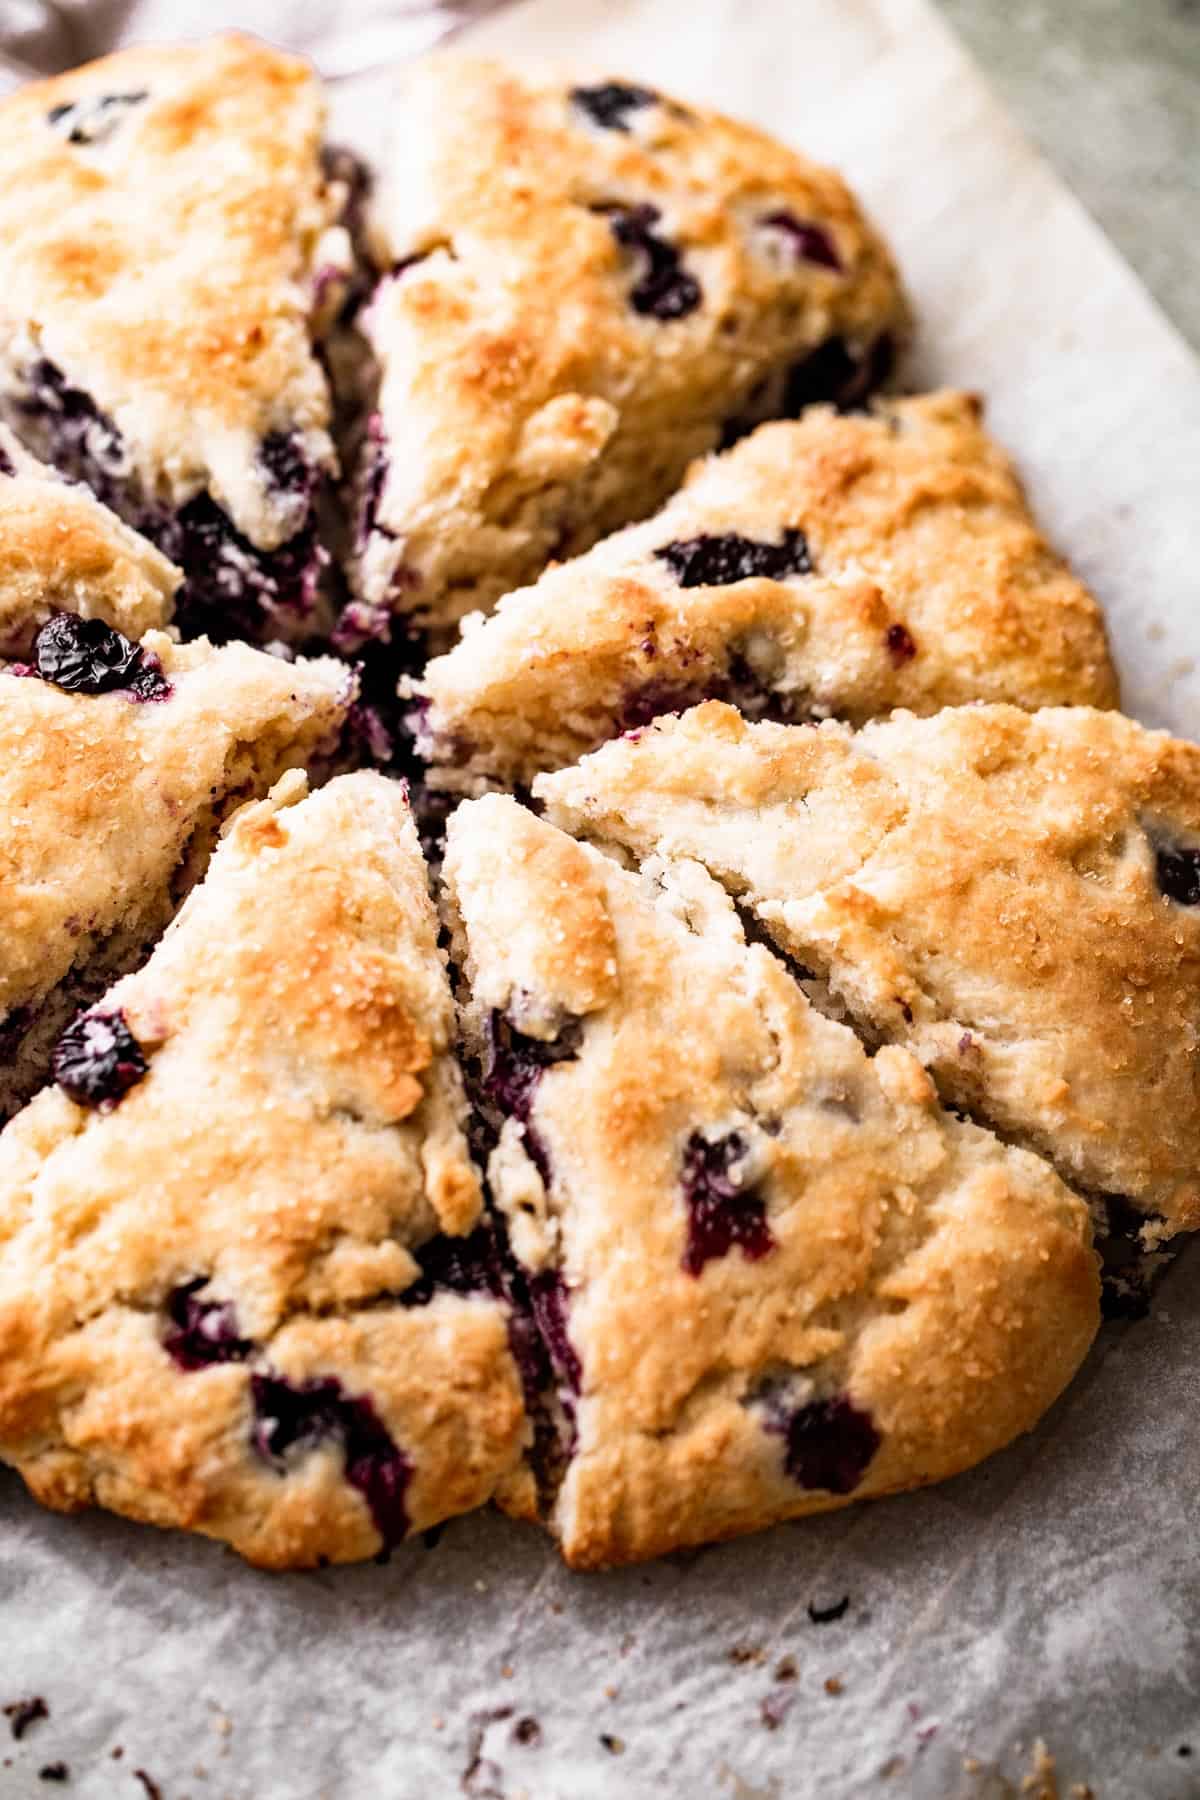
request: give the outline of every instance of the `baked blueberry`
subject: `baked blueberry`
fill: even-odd
[[[621,246],[644,258],[644,267],[630,291],[630,303],[638,313],[666,322],[684,318],[699,307],[703,297],[699,281],[684,267],[679,249],[654,229],[661,216],[660,209],[650,202],[627,206],[602,202],[593,209],[608,214],[613,235]]]
[[[1179,905],[1190,907],[1200,905],[1200,848],[1159,843],[1155,848],[1155,873],[1159,891],[1168,899]]]
[[[657,103],[658,97],[651,89],[614,81],[592,86],[577,86],[570,91],[570,99],[593,123],[603,129],[626,133],[630,131],[630,114]]]
[[[181,1369],[191,1372],[217,1364],[245,1361],[255,1353],[256,1344],[240,1335],[234,1302],[204,1297],[210,1278],[202,1276],[174,1289],[168,1297],[166,1309],[170,1326],[163,1338],[164,1348]]]
[[[285,1472],[292,1456],[331,1440],[341,1445],[345,1460],[345,1480],[364,1497],[385,1549],[398,1545],[407,1534],[409,1521],[404,1498],[413,1472],[412,1463],[391,1439],[368,1396],[347,1396],[340,1382],[332,1378],[293,1383],[278,1376],[254,1374],[250,1383],[254,1414],[253,1443],[260,1454]]]
[[[88,619],[64,612],[53,617],[38,632],[34,646],[34,665],[40,677],[69,692],[91,695],[120,692],[137,702],[164,701],[173,692],[157,656],[131,641],[100,619]]]
[[[146,102],[149,97],[148,89],[141,89],[131,92],[115,92],[89,96],[78,101],[56,104],[46,115],[47,123],[75,146],[93,146],[106,142],[119,128],[130,111]]]
[[[772,231],[784,234],[790,242],[796,255],[800,260],[840,273],[843,266],[831,233],[827,228],[813,221],[799,219],[787,209],[779,209],[763,216],[762,224]]]
[[[767,1221],[765,1201],[745,1174],[749,1150],[745,1137],[737,1131],[713,1139],[697,1131],[689,1138],[684,1153],[680,1180],[688,1213],[687,1238],[682,1264],[688,1275],[699,1276],[708,1261],[723,1257],[738,1247],[749,1262],[758,1261],[774,1250],[774,1239]]]
[[[845,1395],[829,1399],[813,1402],[769,1417],[766,1430],[779,1433],[785,1440],[784,1462],[787,1475],[801,1487],[842,1495],[852,1494],[861,1483],[883,1439],[869,1414],[854,1406]]]
[[[758,578],[784,580],[791,576],[812,573],[813,565],[804,534],[798,528],[784,528],[780,544],[759,541],[735,532],[700,535],[689,540],[671,543],[655,551],[655,556],[668,564],[682,588],[721,586],[744,580]]]
[[[121,1010],[98,1010],[83,1014],[63,1033],[54,1052],[53,1069],[55,1081],[79,1106],[110,1111],[128,1090],[139,1083],[149,1071],[143,1050],[131,1032]]]

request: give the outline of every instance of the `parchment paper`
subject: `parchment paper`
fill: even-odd
[[[143,1797],[139,1768],[172,1800],[465,1795],[536,1800],[663,1796],[969,1796],[990,1800],[1019,1791],[1040,1736],[1056,1758],[1063,1798],[1082,1782],[1104,1800],[1185,1800],[1200,1793],[1200,1561],[1191,1518],[1199,1471],[1200,1301],[1195,1254],[1180,1259],[1145,1322],[1107,1329],[1087,1367],[1039,1431],[975,1472],[939,1488],[611,1576],[571,1577],[536,1533],[488,1515],[451,1524],[435,1547],[409,1546],[386,1566],[281,1578],[254,1573],[219,1548],[104,1517],[61,1520],[36,1510],[13,1477],[0,1477],[0,1704],[41,1693],[51,1716],[0,1749],[0,1796],[47,1796],[38,1768],[66,1760],[72,1795]],[[921,314],[920,376],[982,388],[996,429],[1017,453],[1045,520],[1107,603],[1130,711],[1186,733],[1200,728],[1197,493],[1200,474],[1200,368],[1102,238],[1016,132],[923,0],[529,0],[483,26],[479,44],[599,62],[749,115],[846,168],[896,245]],[[338,91],[342,128],[361,138],[378,112],[379,82]],[[219,24],[221,9],[151,7],[154,33]],[[844,1616],[818,1625],[808,1615],[847,1596]]]

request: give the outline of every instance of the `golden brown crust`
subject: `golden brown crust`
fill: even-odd
[[[364,1403],[410,1467],[402,1513],[414,1530],[484,1501],[520,1453],[524,1414],[502,1310],[488,1297],[435,1292],[426,1305],[406,1307],[396,1298],[419,1273],[411,1252],[439,1231],[468,1232],[479,1214],[479,1189],[462,1134],[463,1093],[451,1056],[452,1008],[421,856],[401,786],[369,773],[341,778],[305,801],[303,776],[293,772],[268,800],[237,815],[201,884],[144,969],[113,989],[103,1010],[119,1009],[145,1054],[149,1072],[108,1113],[84,1110],[56,1089],[41,1095],[0,1137],[0,1451],[47,1504],[70,1509],[90,1503],[225,1539],[251,1560],[274,1568],[362,1558],[378,1551],[383,1533],[367,1497],[371,1486],[336,1427],[301,1438],[273,1458],[261,1446],[272,1413],[254,1397],[253,1379],[335,1383],[349,1405]],[[172,1297],[192,1281],[229,1310],[228,1331],[244,1343],[236,1359],[187,1368],[170,1351]]]
[[[121,693],[93,696],[65,691],[39,679],[0,671],[0,911],[6,921],[0,965],[0,1021],[44,1007],[68,977],[85,978],[97,959],[109,978],[127,968],[170,917],[206,863],[223,816],[241,800],[261,796],[281,773],[333,747],[352,694],[345,667],[329,659],[286,663],[240,644],[214,650],[204,639],[184,648],[153,632],[143,642],[158,659],[172,690],[167,699],[138,705]],[[12,1107],[5,1082],[0,1079],[0,1114]],[[74,1009],[68,992],[57,1023],[61,1027]]]
[[[748,126],[656,96],[628,116],[626,129],[600,129],[572,99],[573,79],[466,57],[441,55],[408,70],[397,98],[396,137],[373,214],[381,261],[401,269],[380,286],[365,323],[381,364],[380,407],[386,464],[357,578],[361,597],[443,626],[660,503],[677,484],[691,458],[712,448],[733,416],[782,410],[786,370],[835,337],[860,357],[883,337],[904,335],[907,312],[891,257],[840,178]],[[613,208],[657,207],[654,233],[679,253],[686,276],[700,284],[699,305],[665,318],[638,311],[630,300],[647,256],[617,242]],[[799,255],[789,234],[767,223],[781,212],[821,232],[838,268]]]
[[[696,857],[746,899],[788,950],[827,979],[839,1000],[869,1035],[909,1045],[953,1101],[1040,1150],[1075,1184],[1127,1198],[1147,1216],[1149,1234],[1200,1226],[1200,1072],[1195,997],[1200,965],[1200,908],[1166,898],[1157,880],[1157,854],[1200,847],[1200,749],[1113,714],[1081,708],[1024,713],[1008,707],[956,708],[922,721],[904,713],[852,733],[831,723],[817,730],[746,724],[731,709],[712,704],[606,747],[582,764],[537,784],[554,819],[635,849]]]
[[[39,627],[56,612],[71,612],[85,618],[101,618],[133,640],[168,623],[180,574],[147,540],[130,529],[82,487],[66,483],[25,452],[11,433],[0,425],[0,659],[26,656]]]
[[[502,600],[491,620],[474,622],[455,649],[429,663],[417,690],[431,703],[422,725],[426,747],[448,784],[478,776],[527,784],[539,770],[564,766],[632,723],[724,691],[749,713],[769,707],[796,719],[834,715],[858,724],[901,705],[922,714],[976,699],[1042,704],[1116,705],[1117,687],[1098,606],[1037,530],[1010,462],[984,430],[975,398],[950,391],[877,404],[872,414],[849,417],[814,408],[800,422],[765,425],[733,451],[694,467],[687,483],[655,519],[628,529]],[[813,572],[686,587],[659,552],[671,545],[732,533],[772,547],[802,531]]]
[[[311,282],[318,243],[333,221],[332,197],[318,166],[325,107],[313,71],[300,61],[236,33],[208,39],[204,44],[127,50],[53,79],[20,88],[0,104],[0,240],[5,246],[5,281],[0,295],[0,378],[11,390],[41,357],[50,362],[116,424],[130,469],[147,497],[178,504],[208,487],[235,522],[259,546],[274,547],[295,529],[294,496],[279,495],[259,459],[259,447],[270,431],[297,433],[312,463],[332,466],[327,387],[308,340]],[[83,111],[81,130],[95,141],[72,142],[72,123],[83,110],[104,96],[145,96],[98,118]]]
[[[503,1127],[488,1172],[516,1254],[534,1276],[555,1270],[565,1285],[564,1334],[580,1369],[577,1394],[560,1354],[560,1397],[577,1435],[549,1520],[570,1563],[586,1567],[632,1560],[945,1476],[975,1462],[1033,1423],[1074,1372],[1097,1326],[1097,1282],[1086,1209],[1040,1160],[940,1111],[930,1080],[906,1051],[889,1047],[870,1060],[849,1029],[819,1016],[773,954],[745,941],[730,902],[696,864],[649,861],[638,875],[568,840],[508,799],[494,796],[460,807],[449,827],[446,872],[469,999],[464,1010],[468,1048],[487,1060],[498,1011],[514,1031],[558,1042]],[[735,1192],[759,1204],[769,1243],[712,1250],[696,1269],[685,1172],[699,1134]],[[611,935],[616,964],[609,991],[572,1019],[571,948],[578,931],[585,960],[599,935]],[[845,1476],[826,1483],[787,1472],[789,1418],[804,1411]],[[507,962],[507,920],[522,908],[556,944],[535,973]],[[558,928],[555,897],[583,860],[591,872],[569,935]],[[849,1450],[836,1444],[842,1405],[854,1408]],[[879,1442],[853,1448],[864,1418]]]

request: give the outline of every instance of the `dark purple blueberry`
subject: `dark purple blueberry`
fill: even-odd
[[[60,1037],[53,1054],[53,1076],[58,1085],[79,1105],[107,1111],[115,1107],[124,1094],[144,1078],[149,1069],[140,1045],[129,1029],[122,1012],[97,1010],[80,1015]]]
[[[487,1055],[483,1078],[484,1094],[505,1114],[527,1123],[537,1086],[546,1068],[563,1061],[573,1060],[578,1054],[581,1038],[581,1021],[574,1019],[567,1021],[554,1039],[542,1040],[522,1033],[497,1009],[489,1017]]]
[[[781,410],[784,416],[796,417],[809,405],[821,403],[830,404],[844,412],[861,409],[870,397],[887,379],[894,361],[894,344],[885,333],[863,352],[854,354],[840,337],[832,337],[791,369],[788,376]]]
[[[91,695],[120,692],[141,703],[168,699],[172,690],[157,659],[103,621],[64,613],[54,615],[38,632],[34,646],[34,661],[39,677],[67,691]]]
[[[649,682],[629,695],[623,704],[618,723],[620,732],[640,730],[662,714],[684,712],[707,699],[723,697],[714,688],[713,684],[694,686],[662,679]]]
[[[239,635],[259,642],[280,634],[290,635],[295,624],[311,613],[319,578],[329,557],[318,541],[314,509],[298,532],[275,550],[262,550],[243,535],[208,493],[201,493],[178,512],[142,516],[138,522],[144,533],[184,571],[185,579],[177,599],[176,622],[188,636],[203,634],[220,643]]]
[[[530,1305],[539,1335],[558,1379],[571,1395],[579,1395],[582,1385],[582,1371],[580,1361],[568,1335],[568,1299],[566,1287],[559,1272],[551,1270],[532,1276],[528,1284]]]
[[[785,1438],[785,1468],[789,1477],[802,1487],[842,1495],[849,1494],[859,1485],[883,1439],[868,1414],[854,1406],[847,1397],[840,1396],[790,1409],[771,1403],[766,1429]]]
[[[166,1308],[172,1326],[163,1339],[164,1348],[181,1369],[192,1372],[218,1364],[246,1361],[255,1351],[255,1343],[239,1335],[233,1302],[201,1298],[209,1277],[202,1276],[174,1289],[168,1297]]]
[[[711,1141],[698,1132],[691,1135],[684,1151],[681,1182],[688,1210],[687,1239],[682,1265],[687,1274],[698,1277],[707,1262],[722,1257],[738,1246],[748,1261],[759,1261],[773,1250],[776,1244],[767,1222],[765,1201],[743,1179],[748,1148],[742,1134],[735,1132]]]
[[[6,452],[2,445],[0,445],[0,476],[12,477],[16,474],[15,466]]]
[[[658,96],[652,90],[619,82],[610,82],[591,86],[581,86],[571,89],[570,100],[598,127],[623,133],[630,132],[629,115],[633,112],[658,103]]]
[[[798,259],[841,273],[843,263],[831,236],[825,228],[813,222],[801,220],[787,209],[780,209],[764,216],[761,222],[765,227],[784,234],[789,238]]]
[[[47,122],[75,145],[95,145],[106,141],[116,130],[130,111],[148,99],[148,89],[128,92],[104,94],[86,97],[76,102],[56,105],[46,114]]]
[[[38,448],[60,472],[87,484],[104,502],[115,503],[121,496],[120,485],[125,472],[125,457],[122,437],[114,422],[98,408],[87,392],[71,385],[61,370],[47,359],[40,359],[28,370],[18,407],[38,435]]]
[[[373,414],[368,425],[368,445],[361,484],[357,539],[358,547],[362,549],[373,532],[382,531],[387,537],[392,534],[378,524],[378,511],[387,477],[388,463],[385,430],[380,415]]]
[[[722,586],[753,578],[783,580],[790,576],[812,573],[813,566],[804,532],[794,528],[784,529],[779,545],[749,538],[735,532],[717,535],[703,534],[693,539],[676,541],[656,551],[656,558],[668,564],[683,589]]]
[[[1200,849],[1180,845],[1160,844],[1155,847],[1156,880],[1160,891],[1169,900],[1184,906],[1200,906]]]
[[[889,626],[885,634],[885,645],[892,662],[898,667],[913,659],[917,653],[917,645],[910,632],[904,624],[897,622]]]
[[[466,1237],[438,1234],[412,1252],[422,1272],[399,1296],[401,1304],[410,1308],[427,1305],[441,1290],[467,1297],[477,1293],[498,1295],[501,1291],[495,1242],[486,1226],[482,1226]]]
[[[341,1443],[344,1452],[346,1481],[364,1497],[386,1549],[401,1543],[409,1528],[404,1496],[412,1474],[412,1464],[392,1440],[368,1397],[348,1397],[336,1378],[318,1379],[296,1384],[275,1375],[252,1375],[250,1385],[254,1412],[253,1443],[260,1454],[282,1470],[291,1450],[306,1451],[331,1438]]]
[[[678,248],[653,230],[661,215],[658,207],[650,203],[628,206],[617,203],[601,203],[592,209],[608,216],[613,235],[621,246],[643,257],[646,265],[628,296],[637,313],[666,322],[687,316],[701,304],[702,292],[699,282],[683,266]]]
[[[268,434],[262,441],[259,448],[259,460],[269,477],[273,487],[280,493],[309,497],[316,483],[316,471],[306,455],[300,438],[293,432],[274,431]]]

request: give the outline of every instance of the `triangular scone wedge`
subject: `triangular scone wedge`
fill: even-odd
[[[815,973],[871,1040],[906,1043],[929,1069],[949,1100],[1049,1157],[1072,1185],[1133,1204],[1147,1244],[1200,1223],[1200,1055],[1196,999],[1200,968],[1200,749],[1111,713],[1080,709],[961,708],[922,721],[904,713],[852,733],[835,723],[813,729],[747,723],[729,708],[713,703],[631,735],[536,786],[555,820],[643,854],[694,856],[749,905],[778,944]]]
[[[73,613],[84,619],[101,619],[134,640],[169,623],[180,573],[147,541],[94,498],[87,488],[66,481],[27,453],[11,433],[0,425],[0,660],[28,656],[38,629],[57,612]]]
[[[365,477],[357,593],[372,606],[442,628],[661,503],[692,459],[756,421],[823,399],[852,405],[880,382],[906,324],[906,307],[890,255],[841,179],[752,128],[627,83],[521,70],[490,61],[443,54],[406,70],[395,108],[395,141],[381,171],[372,220],[378,260],[388,270],[363,321],[380,369],[379,407]]]
[[[315,516],[317,489],[335,467],[328,387],[312,342],[324,295],[352,252],[338,218],[346,189],[321,171],[324,96],[307,64],[232,33],[196,45],[128,50],[12,94],[0,104],[0,240],[5,246],[0,311],[0,409],[35,451],[94,490],[148,535],[186,572],[180,615],[187,628],[268,638],[310,631],[322,558]]]
[[[870,415],[840,416],[822,407],[795,423],[767,424],[729,453],[694,466],[687,484],[654,519],[626,530],[503,599],[492,619],[472,621],[456,648],[430,663],[418,686],[417,745],[444,786],[486,779],[528,784],[539,770],[564,766],[621,731],[709,698],[724,698],[748,715],[798,721],[835,715],[857,724],[902,705],[922,714],[975,699],[1022,704],[1116,704],[1117,684],[1097,603],[1038,532],[1011,463],[982,427],[980,403],[968,393],[946,392],[876,405]]]
[[[156,632],[135,646],[101,623],[58,614],[37,636],[36,664],[0,668],[0,1039],[0,1121],[46,1078],[51,1047],[72,1013],[137,963],[203,871],[225,816],[244,801],[262,796],[284,771],[334,751],[353,693],[353,675],[333,659],[289,663],[239,644],[215,650],[202,639],[183,648]],[[55,683],[126,683],[97,694]],[[56,678],[38,678],[37,665]]]
[[[0,1135],[0,1450],[42,1502],[68,1511],[93,1503],[163,1526],[183,1527],[225,1540],[254,1563],[281,1568],[364,1558],[487,1498],[521,1453],[525,1415],[504,1312],[478,1253],[479,1186],[465,1142],[449,988],[423,863],[402,786],[370,773],[338,778],[308,800],[298,771],[233,821],[207,875],[143,970],[121,982],[70,1036],[58,1072],[85,1104],[56,1089],[42,1094]]]
[[[503,796],[464,804],[450,823],[446,867],[465,992],[465,1032],[498,1137],[488,1171],[556,1378],[561,1460],[541,1469],[547,1520],[574,1566],[622,1563],[935,1480],[970,1466],[1033,1424],[1071,1377],[1097,1328],[1098,1284],[1086,1208],[1042,1161],[939,1109],[930,1080],[909,1052],[888,1046],[871,1059],[849,1028],[818,1015],[775,954],[745,940],[731,902],[698,865],[650,860],[638,875],[567,837]]]

